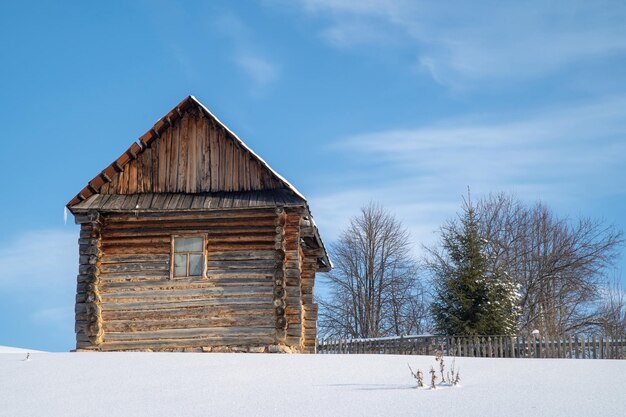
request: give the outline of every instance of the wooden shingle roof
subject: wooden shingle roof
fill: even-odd
[[[144,212],[159,211],[197,211],[208,210],[262,208],[273,207],[298,207],[304,206],[304,201],[287,190],[281,189],[255,191],[200,193],[191,194],[171,193],[147,193],[122,195],[118,194],[95,194],[72,207],[72,211],[76,214],[93,210],[110,212],[135,210]]]

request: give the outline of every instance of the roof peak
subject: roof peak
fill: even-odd
[[[304,196],[291,184],[250,148],[229,128],[193,95],[188,95],[160,119],[136,141],[118,158],[103,170],[86,185],[66,206],[71,207],[95,194],[99,194],[102,187],[106,184],[111,182],[114,177],[124,170],[125,166],[135,159],[158,139],[165,130],[170,128],[173,124],[195,106],[207,117],[211,119],[225,131],[228,137],[260,164],[277,181],[297,196],[305,200]]]

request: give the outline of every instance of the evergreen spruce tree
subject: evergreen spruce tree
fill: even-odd
[[[450,222],[442,228],[442,253],[438,253],[428,264],[434,272],[434,283],[435,295],[431,308],[437,330],[447,335],[507,335],[515,333],[518,314],[518,294],[516,285],[505,272],[489,270],[487,243],[479,234],[479,229],[474,208],[468,198],[464,203],[462,215],[459,222]]]

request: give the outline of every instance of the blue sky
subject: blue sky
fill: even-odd
[[[263,0],[259,1],[9,2],[0,15],[0,121],[1,216],[0,231],[0,344],[64,351],[73,348],[73,310],[77,256],[77,226],[63,221],[63,207],[72,196],[187,94],[193,94],[307,197],[325,240],[332,241],[350,216],[369,201],[380,201],[408,226],[416,244],[434,242],[437,225],[454,214],[468,185],[474,195],[506,190],[529,202],[540,199],[566,217],[597,217],[626,230],[626,5],[623,1],[431,2],[391,0]],[[617,274],[626,275],[626,257],[620,258]]]

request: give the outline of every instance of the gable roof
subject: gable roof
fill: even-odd
[[[232,131],[194,97],[189,95],[159,120],[118,158],[97,175],[67,204],[67,208],[74,214],[96,209],[104,211],[126,210],[133,201],[138,202],[140,197],[144,203],[150,199],[150,204],[141,204],[142,209],[197,210],[219,208],[233,208],[262,207],[266,205],[305,206],[314,231],[314,240],[323,251],[322,262],[325,267],[320,270],[330,269],[331,265],[317,228],[310,213],[307,201],[299,191],[255,153]],[[246,159],[244,170],[247,174],[261,176],[255,187],[248,183],[244,189],[216,189],[209,186],[198,187],[194,184],[190,191],[181,189],[144,189],[119,187],[109,190],[114,184],[122,182],[125,171],[135,170],[134,174],[136,179],[138,161],[148,154],[152,154],[153,161],[160,156],[150,150],[155,146],[159,146],[160,139],[168,134],[192,112],[198,112],[224,134],[217,139],[230,143],[229,161],[235,161],[235,152]],[[174,198],[168,199],[168,195],[185,194],[190,197],[183,200]],[[168,206],[156,206],[155,202],[165,201],[169,201]],[[177,204],[169,204],[175,200]]]
[[[302,194],[291,184],[273,169],[259,156],[253,151],[233,132],[193,96],[188,96],[154,124],[154,126],[141,136],[138,141],[133,143],[123,154],[92,179],[66,206],[70,209],[82,201],[87,199],[93,195],[100,193],[102,187],[109,183],[116,177],[133,161],[161,137],[161,134],[171,127],[178,120],[183,118],[184,114],[194,107],[199,109],[206,117],[214,122],[226,132],[226,136],[236,144],[237,148],[247,154],[274,180],[283,187],[289,190],[302,200],[306,200]],[[206,192],[211,190],[199,190]]]

